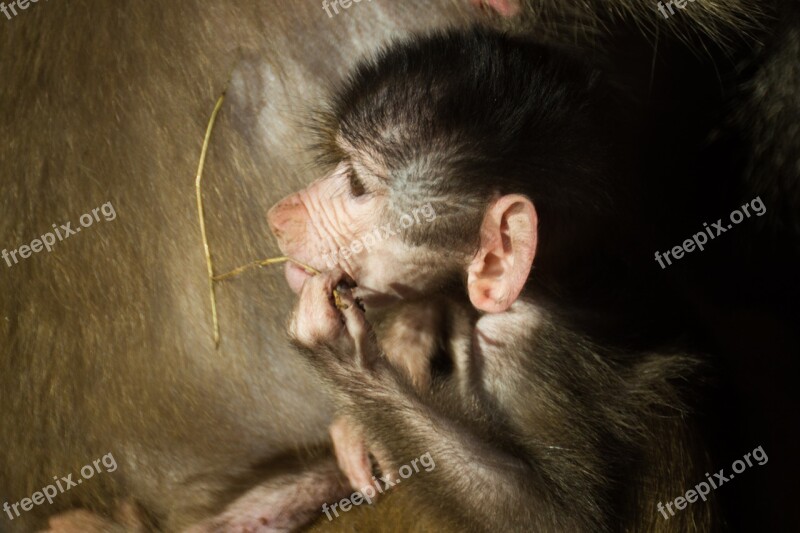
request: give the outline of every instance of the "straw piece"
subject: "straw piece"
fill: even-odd
[[[202,147],[195,183],[198,214],[208,274],[209,288],[212,316],[213,330],[213,338],[215,347],[219,347],[220,336],[214,288],[214,278],[212,261],[207,236],[204,215],[204,211],[202,197],[201,182],[211,134],[217,115],[221,107],[225,97],[225,92],[223,92],[217,101],[209,120]]]
[[[222,281],[232,278],[252,268],[287,262],[291,262],[303,268],[308,274],[317,275],[321,272],[288,256],[264,259],[244,265],[224,274],[216,276],[214,274],[213,264],[207,236],[201,186],[204,167],[211,135],[216,119],[225,98],[225,91],[223,91],[216,103],[209,119],[203,143],[195,181],[196,199],[199,222],[207,268],[212,319],[214,348],[219,348],[220,338],[220,332],[215,293],[215,282]],[[346,309],[347,305],[342,302],[338,290],[334,289],[333,295],[336,306],[341,309]]]
[[[221,275],[216,276],[212,278],[215,281],[222,281],[236,276],[248,270],[253,268],[288,262],[291,262],[301,267],[308,273],[315,276],[321,272],[290,257],[283,256],[283,257],[270,258],[252,262]]]
[[[237,276],[253,268],[288,262],[291,262],[301,267],[310,275],[319,275],[321,272],[310,266],[288,256],[281,256],[283,257],[269,258],[249,263],[224,274],[216,276],[211,279],[215,282],[223,281]],[[348,304],[343,302],[338,289],[334,289],[333,294],[334,302],[336,307],[343,310],[349,308]]]

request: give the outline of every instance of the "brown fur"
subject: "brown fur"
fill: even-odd
[[[51,254],[40,253],[9,269],[0,262],[0,404],[0,450],[0,496],[11,503],[28,496],[58,475],[74,472],[100,453],[114,452],[119,469],[58,497],[55,503],[0,526],[25,531],[43,524],[46,515],[79,505],[110,515],[120,500],[133,499],[156,526],[171,531],[216,510],[254,481],[251,466],[323,438],[330,414],[326,399],[283,342],[283,323],[292,299],[278,272],[260,272],[217,287],[223,341],[219,352],[212,348],[204,266],[191,188],[206,119],[231,70],[240,84],[232,89],[214,134],[206,175],[205,197],[211,249],[219,272],[273,253],[263,215],[277,198],[316,177],[306,166],[303,138],[294,121],[331,81],[338,80],[357,55],[384,41],[386,34],[439,25],[457,18],[454,2],[425,2],[425,11],[394,3],[364,3],[330,21],[316,3],[243,1],[225,5],[183,0],[156,4],[127,1],[108,3],[74,0],[70,3],[42,2],[9,21],[0,17],[0,47],[2,51],[0,177],[0,246],[14,248],[108,200],[113,202],[119,217],[59,244]],[[381,526],[419,518],[402,503],[407,494],[398,492],[374,509],[358,511]],[[686,15],[717,29],[739,28],[736,18],[686,10]],[[772,115],[778,107],[759,99],[740,121]],[[601,20],[591,11],[578,13],[572,28],[595,28]],[[257,114],[266,108],[270,138],[254,126]],[[745,2],[719,2],[737,15],[747,16]],[[763,79],[780,85],[783,69],[763,70]],[[769,121],[764,119],[753,141],[773,135]],[[651,3],[630,3],[650,14]],[[256,72],[265,65],[272,77]],[[758,152],[770,156],[771,145]]]
[[[218,273],[272,254],[265,217],[268,207],[283,194],[313,179],[304,157],[305,143],[297,122],[321,88],[338,79],[355,57],[384,39],[386,33],[430,26],[457,18],[449,2],[426,4],[424,11],[374,1],[330,20],[316,3],[246,1],[222,5],[186,0],[162,3],[41,2],[0,26],[0,46],[4,51],[0,130],[6,140],[0,147],[1,246],[13,249],[105,202],[112,201],[118,215],[115,221],[98,225],[10,268],[0,264],[0,369],[0,446],[4,451],[0,469],[0,496],[12,504],[109,450],[119,460],[119,470],[83,484],[11,522],[3,514],[0,529],[31,530],[50,514],[78,505],[110,515],[120,499],[134,500],[164,530],[173,531],[219,508],[253,479],[251,466],[325,438],[330,412],[326,398],[286,346],[283,329],[291,298],[279,269],[249,274],[216,287],[223,342],[218,351],[213,348],[203,255],[194,202],[193,180],[205,127],[213,104],[233,71],[233,80],[213,136],[204,178],[207,226],[211,250]],[[255,124],[260,111],[266,112],[267,137]]]

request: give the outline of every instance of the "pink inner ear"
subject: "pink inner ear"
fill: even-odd
[[[504,17],[512,17],[517,15],[520,11],[520,0],[471,0],[474,6],[485,8],[489,8]]]

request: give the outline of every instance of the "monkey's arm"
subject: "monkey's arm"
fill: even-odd
[[[530,456],[508,444],[512,440],[496,433],[497,426],[487,420],[474,420],[470,415],[480,414],[480,410],[461,405],[452,411],[443,406],[438,407],[425,396],[419,394],[381,355],[372,331],[359,308],[353,304],[339,313],[329,302],[329,290],[338,283],[334,274],[331,279],[315,278],[306,283],[290,329],[295,343],[334,390],[340,409],[359,423],[369,444],[385,451],[381,466],[383,471],[382,490],[393,489],[397,482],[411,484],[420,506],[436,506],[439,511],[443,508],[472,529],[481,524],[486,530],[586,531],[589,518],[584,513],[564,512],[543,471],[526,458]],[[428,454],[435,466],[429,470],[419,468],[419,458]],[[341,295],[348,303],[353,297],[345,290]],[[457,403],[464,403],[464,398],[457,396]]]
[[[440,331],[444,315],[443,302],[435,300],[425,301],[404,303],[378,317],[376,332],[382,353],[391,366],[407,379],[418,392],[427,392],[431,387],[431,360],[438,348]],[[360,425],[347,416],[338,416],[330,426],[329,431],[339,466],[348,478],[353,489],[358,490],[373,483],[373,461],[381,462],[385,455],[379,447],[368,448],[361,431]]]

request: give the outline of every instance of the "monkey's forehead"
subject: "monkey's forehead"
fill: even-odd
[[[376,148],[377,141],[374,143],[367,141],[362,141],[352,140],[341,131],[336,134],[335,141],[347,158],[349,162],[355,166],[357,171],[364,171],[381,180],[388,182],[389,179],[386,173],[386,163],[385,159]]]

